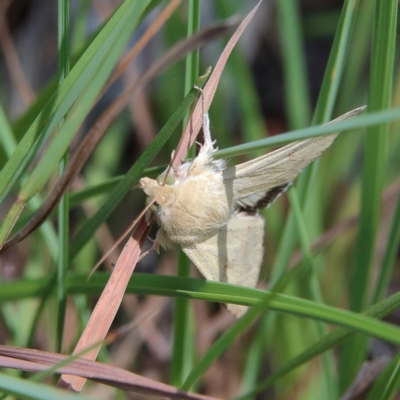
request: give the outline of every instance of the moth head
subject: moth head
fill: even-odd
[[[142,189],[150,198],[154,199],[157,204],[161,207],[166,206],[167,202],[171,200],[171,187],[167,185],[163,185],[156,180],[148,178],[142,178],[140,181],[140,185]]]

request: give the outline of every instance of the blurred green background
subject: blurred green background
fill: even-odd
[[[237,323],[222,304],[201,300],[178,299],[182,289],[171,288],[163,297],[150,296],[165,288],[165,275],[177,275],[203,278],[175,251],[148,254],[138,265],[113,328],[155,309],[159,312],[101,353],[101,360],[151,378],[227,400],[256,390],[249,399],[283,399],[394,398],[398,390],[398,343],[388,338],[399,321],[396,311],[386,318],[390,325],[368,326],[368,320],[353,321],[347,309],[358,313],[398,292],[400,219],[399,202],[400,141],[398,115],[377,126],[360,121],[359,128],[339,135],[330,149],[299,178],[297,184],[262,214],[266,218],[265,255],[258,287],[292,295],[290,306],[273,299],[264,304],[273,310],[257,310]],[[0,216],[3,232],[19,232],[47,197],[58,176],[100,115],[127,87],[145,74],[165,52],[192,32],[233,17],[242,20],[258,2],[233,0],[184,0],[112,86],[95,102],[120,58],[134,46],[169,2],[165,1],[126,1],[126,10],[118,16],[119,1],[3,0],[0,5],[0,166]],[[72,183],[62,203],[38,230],[0,255],[0,344],[71,353],[107,278],[123,245],[112,253],[90,281],[85,281],[90,270],[145,206],[145,198],[132,176],[154,176],[165,168],[179,140],[183,126],[181,122],[157,155],[138,160],[177,109],[199,75],[216,63],[229,37],[230,32],[166,69],[132,97]],[[255,144],[247,153],[233,158],[234,146],[321,124],[365,103],[372,113],[399,106],[397,1],[264,0],[227,62],[210,110],[211,134],[232,165],[265,154],[265,146]],[[235,289],[206,283],[186,297],[206,298],[222,302],[241,294]],[[325,339],[335,324],[369,333],[349,335],[346,341]],[[98,394],[96,383],[84,390],[97,398],[131,398],[121,390]],[[151,274],[148,286],[141,288],[140,273]],[[260,291],[246,292],[250,302],[260,300]],[[19,215],[18,200],[27,199],[27,206]],[[384,304],[381,318],[397,306]],[[114,190],[134,170],[117,196]],[[310,350],[311,361],[297,357]],[[357,392],[359,379],[366,387]],[[302,299],[312,300],[303,306]],[[336,317],[335,310],[345,311]]]

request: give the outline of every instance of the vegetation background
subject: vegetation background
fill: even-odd
[[[265,254],[258,290],[206,282],[178,251],[151,253],[138,263],[111,330],[134,320],[134,327],[101,350],[99,360],[152,379],[216,398],[299,399],[392,399],[398,394],[400,333],[398,310],[400,217],[398,194],[400,186],[399,82],[397,1],[353,0],[263,0],[227,63],[210,110],[211,130],[223,157],[233,164],[264,154],[268,147],[309,135],[325,133],[308,127],[322,124],[354,108],[368,103],[368,114],[342,126],[353,131],[343,133],[283,197],[262,214],[266,217]],[[0,4],[0,162],[1,242],[19,232],[44,202],[58,178],[102,113],[114,117],[109,108],[126,88],[143,77],[166,51],[195,31],[235,16],[241,20],[258,2],[233,0],[134,1],[3,0]],[[145,195],[132,185],[142,176],[154,176],[165,168],[182,132],[182,122],[174,130],[169,119],[179,111],[179,118],[188,117],[195,94],[189,90],[208,66],[215,66],[231,31],[179,61],[175,61],[136,93],[116,118],[57,207],[29,237],[0,254],[0,344],[71,354],[123,246],[114,251],[88,281],[87,275],[144,207]],[[52,377],[30,387],[35,376],[23,373],[19,370],[3,369],[0,374],[0,391],[17,398],[56,398],[47,385],[56,386]],[[108,89],[102,93],[120,58],[136,45],[166,7],[175,2],[177,6],[161,28]],[[83,393],[94,398],[149,398],[89,381]],[[220,303],[230,301],[256,306],[237,322]],[[160,131],[171,136],[159,152],[145,153]],[[179,106],[189,92],[191,101]],[[290,132],[282,141],[278,134]]]

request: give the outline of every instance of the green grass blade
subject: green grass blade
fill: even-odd
[[[380,204],[385,175],[385,170],[387,154],[387,147],[388,123],[368,128],[365,141],[364,154],[364,165],[362,185],[360,221],[357,241],[354,268],[350,285],[350,305],[352,310],[358,311],[366,307],[370,302],[368,298],[368,290],[370,286],[378,223],[380,216]],[[385,109],[390,107],[392,100],[392,92],[397,20],[397,13],[398,1],[390,0],[385,2],[376,2],[375,23],[371,64],[369,108],[371,112]],[[349,386],[356,374],[364,359],[366,348],[366,341],[354,339],[345,345],[342,353],[340,373],[342,391]]]
[[[79,394],[73,394],[61,389],[56,389],[43,384],[29,381],[25,379],[18,378],[0,373],[0,388],[2,393],[13,395],[20,399],[45,400],[63,399],[64,400],[93,400],[93,398]]]
[[[180,387],[188,375],[193,366],[195,354],[194,337],[194,322],[189,300],[186,298],[177,298],[175,301],[173,326],[174,332],[172,353],[173,357],[171,365],[171,384],[177,387]],[[178,254],[177,277],[189,277],[191,269],[191,262],[181,249]]]
[[[313,124],[319,124],[328,122],[331,119],[334,105],[337,98],[339,87],[343,73],[346,58],[350,43],[351,36],[355,22],[359,4],[358,0],[347,0],[344,5],[340,18],[337,31],[334,40],[325,72],[316,108],[313,119]]]
[[[181,297],[252,306],[261,301],[265,301],[266,291],[221,283],[200,280],[196,279],[134,273],[128,286],[128,293]],[[385,322],[378,321],[360,314],[314,302],[301,298],[280,294],[275,294],[268,307],[276,311],[287,313],[349,327],[358,331],[396,343],[400,343],[400,328]],[[82,275],[71,275],[69,282],[69,293],[85,293],[98,294],[104,287],[108,274],[99,273],[89,281],[85,281]],[[400,301],[400,294],[396,295],[379,303],[379,311],[396,301]]]
[[[300,11],[297,0],[289,0],[285,1],[278,1],[276,4],[278,13],[279,31],[280,40],[282,51],[284,75],[286,109],[289,125],[292,129],[305,127],[309,124],[311,112],[311,105],[304,49],[304,44],[302,40],[303,35],[301,29]]]
[[[244,144],[235,146],[225,149],[219,150],[216,154],[216,158],[222,158],[231,157],[252,152],[258,148],[266,148],[283,145],[296,140],[302,140],[306,138],[313,137],[336,132],[342,132],[362,127],[371,126],[400,119],[400,108],[391,108],[393,109],[371,113],[367,115],[363,115],[344,121],[336,122],[331,124],[314,126],[297,130],[290,132]]]
[[[268,305],[271,310],[323,321],[350,328],[354,330],[398,344],[400,343],[400,328],[388,323],[379,321],[372,318],[381,318],[400,306],[400,293],[397,293],[368,309],[365,315],[318,303],[301,298],[277,293],[273,297]],[[139,295],[153,295],[173,297],[181,297],[252,306],[264,301],[269,292],[262,290],[249,288],[222,283],[206,281],[198,279],[136,273],[132,277],[128,286],[127,292]],[[42,278],[15,282],[0,283],[0,302],[10,301],[17,298],[21,299],[45,293],[50,278]],[[86,280],[86,275],[72,273],[68,275],[68,294],[100,295],[109,277],[108,273],[98,273],[92,276],[90,281]]]
[[[59,251],[57,267],[57,317],[56,340],[58,353],[62,351],[62,344],[67,296],[66,287],[65,276],[68,269],[69,253],[69,191],[67,190],[61,199],[58,208],[58,227]],[[70,50],[69,41],[70,15],[69,0],[58,0],[58,81],[61,85],[70,70]],[[69,160],[69,152],[67,149],[59,163],[58,175],[61,176]],[[64,120],[61,120],[59,126],[61,129]]]

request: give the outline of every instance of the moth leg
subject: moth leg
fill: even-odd
[[[214,147],[215,141],[212,141],[210,130],[210,121],[208,112],[205,111],[205,99],[203,89],[197,86],[193,86],[200,91],[202,100],[202,117],[203,121],[202,125],[204,138],[204,143],[201,147],[199,151],[199,154],[207,153],[215,151]]]
[[[141,253],[138,259],[138,263],[140,261],[152,251],[155,250],[159,255],[159,250],[154,246],[154,242],[153,245],[148,249]]]
[[[158,253],[156,254],[160,254],[160,245],[155,238],[155,240],[154,240],[148,237],[148,239],[152,242],[152,246],[148,249],[142,252],[139,257],[138,260],[138,262],[144,258],[146,256],[152,251],[154,250]]]

